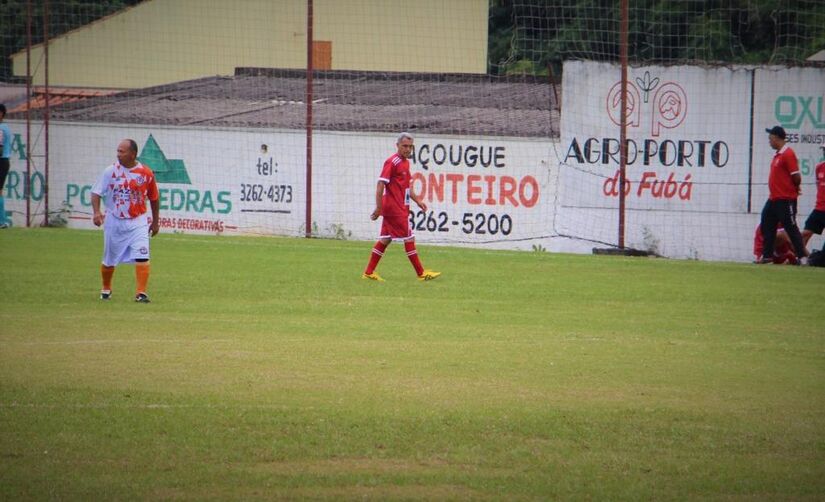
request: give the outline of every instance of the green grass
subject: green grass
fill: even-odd
[[[118,266],[111,302],[97,300],[102,234],[88,231],[11,229],[0,232],[0,499],[116,499],[251,500],[255,499],[698,500],[823,500],[825,473],[825,269],[478,250],[420,246],[424,264],[445,274],[435,282],[418,283],[400,245],[391,246],[379,269],[388,282],[379,284],[359,279],[372,243],[318,240],[161,235],[153,240],[149,305],[133,303],[134,268]]]

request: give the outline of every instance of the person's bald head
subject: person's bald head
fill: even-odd
[[[124,139],[119,144],[117,150],[117,156],[119,163],[125,167],[129,168],[133,167],[136,163],[138,148],[136,142],[131,139]]]

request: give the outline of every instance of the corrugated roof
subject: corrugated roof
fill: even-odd
[[[351,72],[333,70],[315,72],[313,79],[313,123],[315,128],[323,130],[395,132],[402,130],[442,134],[529,137],[557,137],[559,133],[559,111],[557,91],[547,78],[523,77],[498,78],[484,75]],[[239,68],[234,76],[205,78],[84,99],[51,107],[51,120],[129,123],[139,124],[304,129],[306,121],[306,80],[304,71],[271,69]]]
[[[109,96],[121,91],[80,88],[56,88],[50,87],[48,95],[50,109],[65,104],[80,101],[92,97]],[[27,101],[14,107],[8,111],[9,114],[18,113],[23,113],[28,109],[34,110],[46,107],[46,87],[39,86],[32,89],[32,97]]]

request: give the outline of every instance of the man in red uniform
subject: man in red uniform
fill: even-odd
[[[769,188],[769,197],[762,211],[760,224],[764,241],[762,256],[757,263],[773,263],[777,224],[781,222],[793,246],[796,256],[801,258],[807,255],[800,231],[796,224],[797,204],[797,199],[800,192],[801,178],[795,153],[786,143],[786,132],[782,127],[776,126],[765,131],[769,133],[769,144],[776,152],[771,164],[768,184]]]
[[[798,259],[793,251],[789,237],[780,223],[777,229],[774,247],[773,264],[789,264],[794,265],[798,264]],[[753,252],[756,260],[760,260],[763,255],[763,238],[760,226],[757,226],[754,236]]]
[[[409,133],[403,132],[399,135],[396,145],[398,151],[385,161],[377,183],[375,197],[377,206],[370,216],[374,222],[379,216],[383,217],[380,236],[374,247],[369,262],[361,278],[379,281],[384,280],[374,271],[391,240],[403,240],[407,255],[416,272],[419,280],[426,281],[436,279],[442,273],[424,269],[417,254],[414,237],[409,221],[409,201],[413,200],[423,211],[427,211],[427,205],[410,191],[410,179],[409,162],[413,149],[413,138]]]
[[[818,163],[815,169],[815,175],[817,191],[816,194],[816,200],[814,209],[806,220],[802,235],[804,244],[806,245],[814,233],[821,234],[825,226],[825,161]],[[822,148],[823,159],[825,159],[825,145]]]

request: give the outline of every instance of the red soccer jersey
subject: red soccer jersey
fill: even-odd
[[[821,211],[825,211],[825,162],[821,162],[816,167],[815,172],[817,192],[816,198],[815,209]]]
[[[798,190],[792,179],[792,175],[799,173],[798,163],[797,158],[794,152],[789,146],[785,145],[776,153],[771,163],[769,178],[769,200],[796,200],[798,197]]]
[[[409,160],[402,157],[396,153],[389,157],[384,163],[379,180],[386,183],[382,201],[382,211],[383,215],[402,216],[406,217],[409,211],[410,191],[410,181]]]

